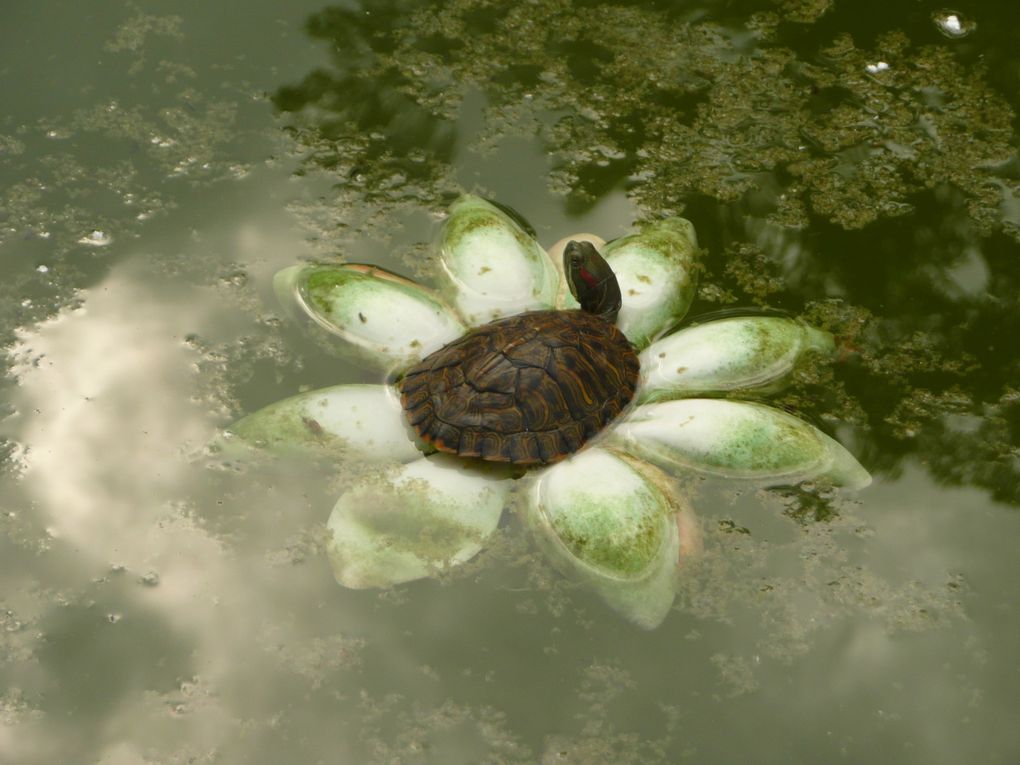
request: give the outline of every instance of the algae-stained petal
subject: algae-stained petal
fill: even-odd
[[[327,455],[336,455],[376,462],[408,461],[421,456],[406,423],[398,396],[390,386],[349,384],[305,392],[271,404],[237,421],[227,429],[225,444],[238,440],[248,445],[279,452],[309,452]]]
[[[338,584],[355,589],[384,587],[436,575],[475,556],[497,527],[511,484],[505,473],[479,470],[454,457],[434,455],[407,464],[388,473],[369,476],[340,496],[327,522],[329,534],[327,550]]]
[[[643,348],[683,318],[694,298],[696,283],[697,240],[693,225],[686,219],[674,217],[646,225],[640,232],[611,241],[601,250],[619,280],[622,297],[622,305],[616,324],[636,347]]]
[[[297,307],[299,311],[345,342],[345,349],[365,361],[388,370],[409,366],[463,334],[465,329],[455,312],[435,294],[411,281],[378,267],[360,264],[294,266],[277,273],[273,283],[281,301],[289,308]]]
[[[554,563],[567,574],[576,576],[596,590],[610,606],[635,623],[649,630],[659,625],[669,611],[675,594],[674,579],[681,552],[678,513],[689,512],[669,480],[653,466],[628,459],[602,448],[590,448],[540,473],[529,493],[528,517],[538,540]],[[691,550],[690,539],[684,549]]]
[[[789,379],[791,373],[810,352],[831,355],[835,347],[832,335],[791,318],[758,316],[742,316],[716,320],[680,330],[654,342],[640,354],[641,372],[640,397],[646,400],[737,391],[767,392],[777,390]]]
[[[440,234],[438,245],[441,265],[451,300],[469,325],[476,325],[525,311],[553,307],[558,282],[556,269],[546,253],[532,237],[506,213],[483,199],[473,195],[463,195],[453,204]]]
[[[870,475],[844,447],[808,423],[778,409],[755,403],[713,399],[685,399],[641,405],[615,428],[613,437],[621,440],[628,452],[641,456],[668,469],[678,468],[743,479],[753,479],[769,485],[788,484],[810,479],[823,480],[834,485],[857,489],[870,484]]]

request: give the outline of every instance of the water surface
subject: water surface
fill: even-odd
[[[348,2],[74,3],[49,0],[2,11],[8,39],[0,53],[0,332],[6,351],[0,484],[0,760],[6,763],[98,762],[587,763],[858,761],[908,763],[1015,762],[1020,755],[1017,585],[1020,280],[1020,195],[1016,125],[1020,71],[1013,53],[1020,13],[1004,2],[959,7],[962,37],[944,33],[949,13],[935,3],[765,2],[680,4]],[[368,260],[420,278],[433,266],[428,244],[447,204],[462,191],[480,192],[521,211],[546,245],[576,230],[618,237],[636,221],[680,213],[694,221],[706,254],[696,314],[731,307],[781,308],[831,328],[856,350],[830,370],[816,369],[776,400],[839,437],[875,476],[873,487],[852,496],[700,485],[694,500],[707,550],[685,577],[674,609],[659,630],[641,632],[549,567],[510,514],[491,549],[442,580],[358,593],[337,587],[322,549],[325,519],[351,471],[282,458],[243,464],[210,456],[207,443],[233,419],[302,389],[375,380],[284,319],[271,291],[272,273],[301,259]]]

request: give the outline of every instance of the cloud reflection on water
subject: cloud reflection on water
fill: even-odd
[[[237,569],[226,546],[191,517],[182,502],[183,488],[196,480],[193,457],[215,432],[213,422],[191,396],[196,356],[177,334],[181,316],[198,325],[215,318],[216,305],[195,301],[200,292],[174,293],[130,267],[116,270],[85,297],[83,304],[20,334],[14,371],[19,383],[12,400],[21,414],[11,423],[23,448],[22,486],[64,556],[74,561],[62,578],[72,593],[104,579],[129,578],[135,588],[124,587],[103,624],[78,623],[74,640],[118,641],[118,630],[182,631],[176,640],[191,648],[191,659],[171,663],[171,674],[161,682],[175,684],[173,672],[192,668],[213,679],[230,673],[237,658],[230,628],[243,629],[234,605],[221,603],[219,594],[236,590],[244,573]],[[152,712],[170,713],[171,686],[165,699],[156,687],[146,688],[140,705],[137,692],[124,689],[98,738],[109,741],[110,762],[141,762],[142,742],[154,734]],[[190,720],[188,735],[192,745],[221,741],[225,712],[213,702]],[[145,677],[144,665],[158,657],[159,645],[124,647],[124,671]],[[87,666],[71,665],[69,675],[49,679],[66,689],[104,680],[88,678]],[[52,631],[47,642],[61,639],[62,616],[52,614],[44,621]],[[58,654],[49,659],[43,647],[39,649],[52,670],[64,665]],[[102,602],[112,597],[97,585],[95,597]],[[86,649],[83,658],[94,662],[96,652]],[[139,581],[153,571],[159,580]],[[134,726],[142,715],[150,724]]]

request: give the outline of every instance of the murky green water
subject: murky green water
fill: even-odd
[[[7,763],[573,763],[778,762],[1013,763],[1020,757],[1020,586],[1015,555],[1020,503],[1020,162],[1017,157],[1020,11],[1006,1],[961,5],[960,33],[937,4],[793,0],[734,3],[409,2],[77,3],[54,0],[0,10],[7,38],[0,52],[0,331],[7,354],[0,505],[0,761]],[[304,257],[376,262],[420,278],[434,265],[428,245],[444,207],[465,189],[496,198],[529,218],[544,245],[580,229],[617,237],[635,220],[681,213],[695,222],[706,259],[695,315],[733,306],[774,307],[805,316],[842,336],[857,353],[803,378],[777,401],[837,435],[876,477],[870,489],[837,498],[703,484],[694,499],[707,551],[688,571],[672,614],[652,633],[634,628],[549,566],[510,516],[492,548],[449,576],[384,592],[339,589],[322,551],[325,520],[350,471],[284,459],[240,465],[207,454],[208,441],[235,418],[297,391],[373,377],[341,363],[317,340],[283,319],[270,288],[272,273]]]

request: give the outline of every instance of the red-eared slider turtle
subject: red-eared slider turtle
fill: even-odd
[[[616,276],[591,243],[571,241],[565,249],[564,264],[570,290],[580,304],[581,310],[528,312],[484,324],[428,356],[407,372],[398,385],[407,419],[421,439],[442,451],[486,460],[524,464],[550,464],[570,455],[615,418],[632,398],[639,378],[639,358],[629,341],[614,324],[621,305],[621,293]]]

